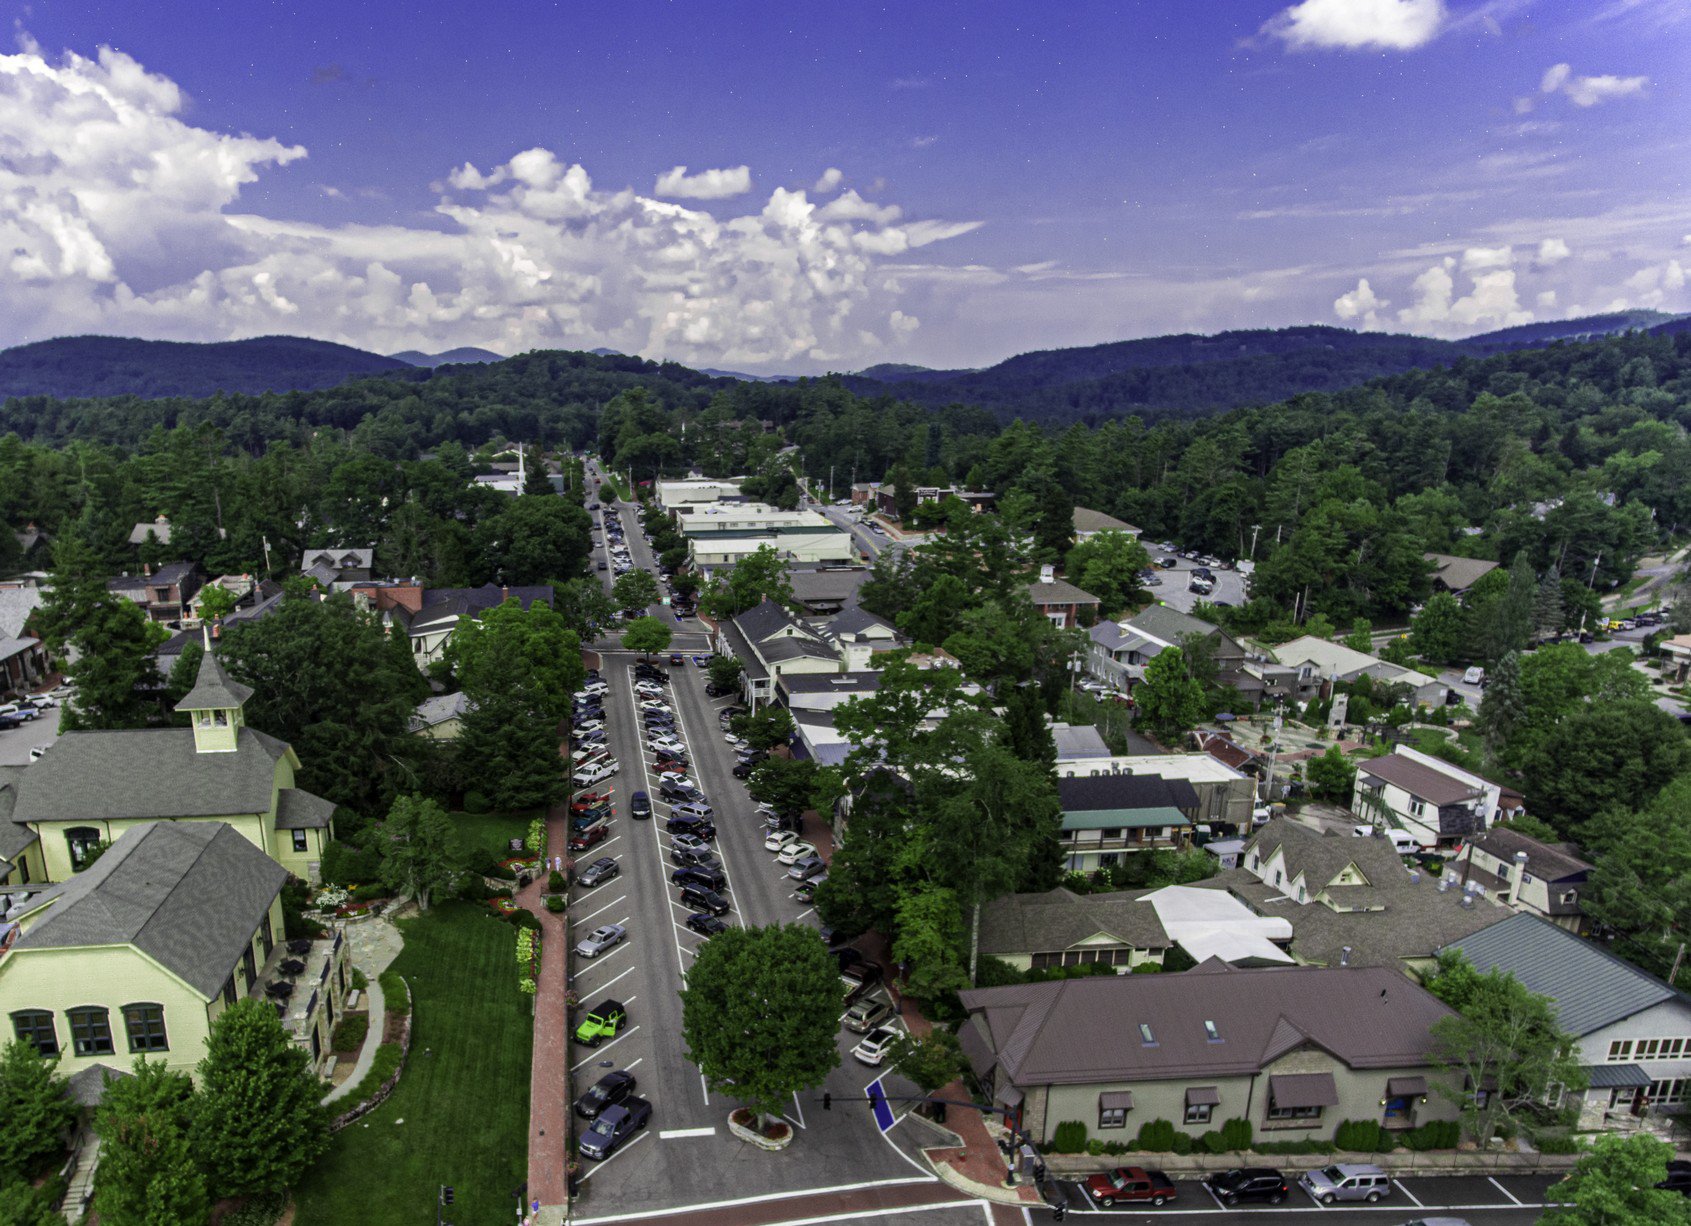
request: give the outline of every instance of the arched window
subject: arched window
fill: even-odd
[[[122,1011],[125,1019],[130,1053],[164,1052],[168,1050],[163,1005],[155,1003],[141,1002],[124,1006]]]
[[[20,1010],[11,1014],[15,1037],[31,1044],[42,1057],[51,1058],[59,1055],[59,1047],[52,1013],[45,1010]]]
[[[74,1054],[78,1056],[111,1055],[114,1050],[107,1009],[95,1006],[85,1006],[67,1010],[73,1041]]]

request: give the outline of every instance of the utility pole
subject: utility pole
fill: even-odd
[[[1677,951],[1667,979],[1668,984],[1672,987],[1686,950],[1686,943],[1682,941],[1678,945]]]
[[[1252,534],[1249,558],[1254,561],[1255,550],[1257,545],[1258,534],[1261,528],[1261,524],[1252,524]]]
[[[1283,724],[1283,704],[1277,702],[1275,715],[1271,728],[1270,754],[1268,768],[1264,781],[1264,789],[1263,804],[1272,803],[1273,784],[1279,746],[1279,739]]]

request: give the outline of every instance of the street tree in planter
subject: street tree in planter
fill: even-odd
[[[743,672],[743,666],[737,658],[731,655],[714,655],[709,660],[706,671],[709,682],[719,689],[730,689],[738,684]]]
[[[702,946],[682,990],[684,1039],[688,1053],[714,1091],[741,1099],[757,1116],[760,1130],[777,1119],[793,1094],[818,1087],[840,1060],[837,1045],[841,995],[837,963],[811,927],[796,923],[758,928],[731,928]]]
[[[621,637],[622,646],[626,649],[648,655],[662,652],[669,647],[672,637],[672,629],[657,617],[645,616],[630,622]]]
[[[1556,1206],[1541,1219],[1550,1226],[1680,1226],[1691,1221],[1691,1204],[1679,1191],[1655,1187],[1667,1177],[1668,1163],[1676,1155],[1673,1146],[1644,1132],[1628,1136],[1610,1135],[1598,1138],[1590,1151],[1581,1156],[1570,1174],[1551,1189]]]
[[[659,587],[654,577],[644,570],[633,569],[617,577],[612,587],[612,596],[620,608],[626,610],[644,609],[659,602],[660,596]]]
[[[966,1065],[958,1040],[950,1031],[936,1028],[920,1039],[903,1033],[889,1052],[888,1061],[893,1071],[913,1082],[926,1095],[933,1095],[961,1077]]]
[[[779,813],[798,814],[810,808],[827,815],[844,791],[837,769],[822,767],[814,761],[776,757],[766,759],[755,768],[747,782],[748,792],[756,802],[771,804]]]
[[[768,750],[787,743],[796,728],[792,715],[784,708],[768,705],[756,711],[735,716],[730,722],[730,728],[737,735],[745,739],[749,746],[756,749]]]

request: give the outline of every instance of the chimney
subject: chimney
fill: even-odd
[[[1055,577],[1055,570],[1052,564],[1046,563],[1041,565],[1040,570],[1040,577],[1039,581],[1042,583],[1050,583],[1054,581]]]
[[[1504,901],[1512,908],[1516,905],[1528,858],[1528,853],[1524,851],[1517,851],[1513,858],[1514,863],[1508,877],[1508,886]]]
[[[1349,965],[1349,961],[1352,951],[1352,947],[1347,945],[1341,948],[1341,953],[1340,966],[1345,967]]]
[[[143,562],[143,577],[150,577],[151,571],[150,563]]]
[[[502,601],[509,599],[510,593],[508,585],[502,585]]]

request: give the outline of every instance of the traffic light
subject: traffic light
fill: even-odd
[[[1066,1204],[1059,1203],[1053,1209],[1052,1220],[1056,1222],[1061,1222],[1065,1219],[1067,1207]]]

